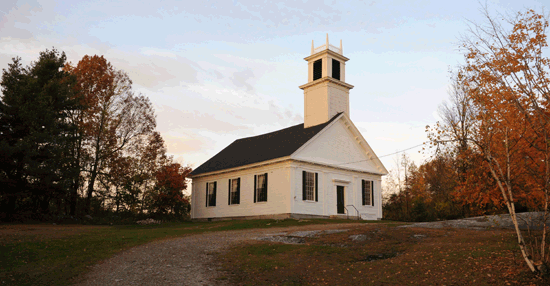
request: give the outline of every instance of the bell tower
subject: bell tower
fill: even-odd
[[[339,48],[329,44],[328,33],[326,39],[326,44],[320,46],[315,48],[312,40],[311,55],[305,58],[308,63],[308,83],[298,87],[304,91],[304,128],[306,128],[324,123],[330,120],[336,113],[345,112],[349,117],[349,91],[354,87],[345,82],[345,62],[350,59],[343,57],[342,40]]]

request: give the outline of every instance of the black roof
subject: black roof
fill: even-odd
[[[289,156],[302,146],[334,120],[342,113],[338,113],[332,118],[328,122],[307,128],[304,128],[304,124],[300,124],[266,134],[246,138],[238,139],[207,161],[191,172],[190,175],[193,176],[204,173],[237,167],[282,157]]]

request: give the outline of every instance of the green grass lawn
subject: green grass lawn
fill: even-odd
[[[81,227],[41,225],[39,234],[23,230],[16,232],[10,232],[5,229],[16,229],[21,226],[14,225],[3,226],[0,230],[0,285],[68,285],[73,283],[93,265],[123,250],[156,240],[216,231],[295,226],[310,224],[324,224],[357,222],[346,220],[309,220],[299,221],[292,219],[278,221],[272,220],[248,220],[238,221],[166,223],[159,225],[141,226],[137,225],[119,226],[101,226],[89,228]]]

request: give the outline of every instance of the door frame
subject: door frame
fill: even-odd
[[[353,191],[351,187],[352,185],[352,177],[342,176],[338,176],[338,178],[333,178],[332,181],[332,189],[333,191],[328,195],[332,196],[336,200],[333,206],[328,208],[330,210],[334,210],[332,211],[334,212],[329,211],[329,215],[339,215],[337,207],[337,186],[341,186],[344,187],[344,206],[345,208],[347,201],[348,203],[348,198],[349,194],[346,194],[350,191]],[[335,210],[331,208],[335,206]]]

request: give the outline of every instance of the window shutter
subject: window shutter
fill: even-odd
[[[217,191],[217,182],[214,182],[213,200],[212,206],[216,206],[216,199],[217,195],[216,197]]]
[[[231,205],[231,179],[229,179],[228,182],[228,205]]]
[[[318,173],[315,173],[315,200],[317,203],[318,199]]]
[[[265,173],[265,186],[264,190],[265,194],[265,201],[267,202],[268,186],[268,173]]]
[[[236,201],[237,199],[237,204],[240,204],[240,186],[241,178],[238,178],[237,181],[237,189],[236,194],[237,198]]]
[[[206,195],[206,201],[205,206],[208,207],[209,191],[208,192],[209,184],[207,181],[206,186],[206,193],[205,191]]]
[[[303,188],[302,196],[302,200],[306,200],[306,171],[303,171],[303,178],[302,182]]]
[[[362,205],[365,205],[366,204],[365,199],[365,182],[366,184],[365,180],[362,180],[362,186],[361,190],[362,198]]]
[[[374,181],[371,181],[371,201],[373,207],[374,205]]]
[[[257,175],[254,175],[254,187],[253,191],[254,195],[254,203],[256,203],[257,199],[256,189],[257,187]]]

